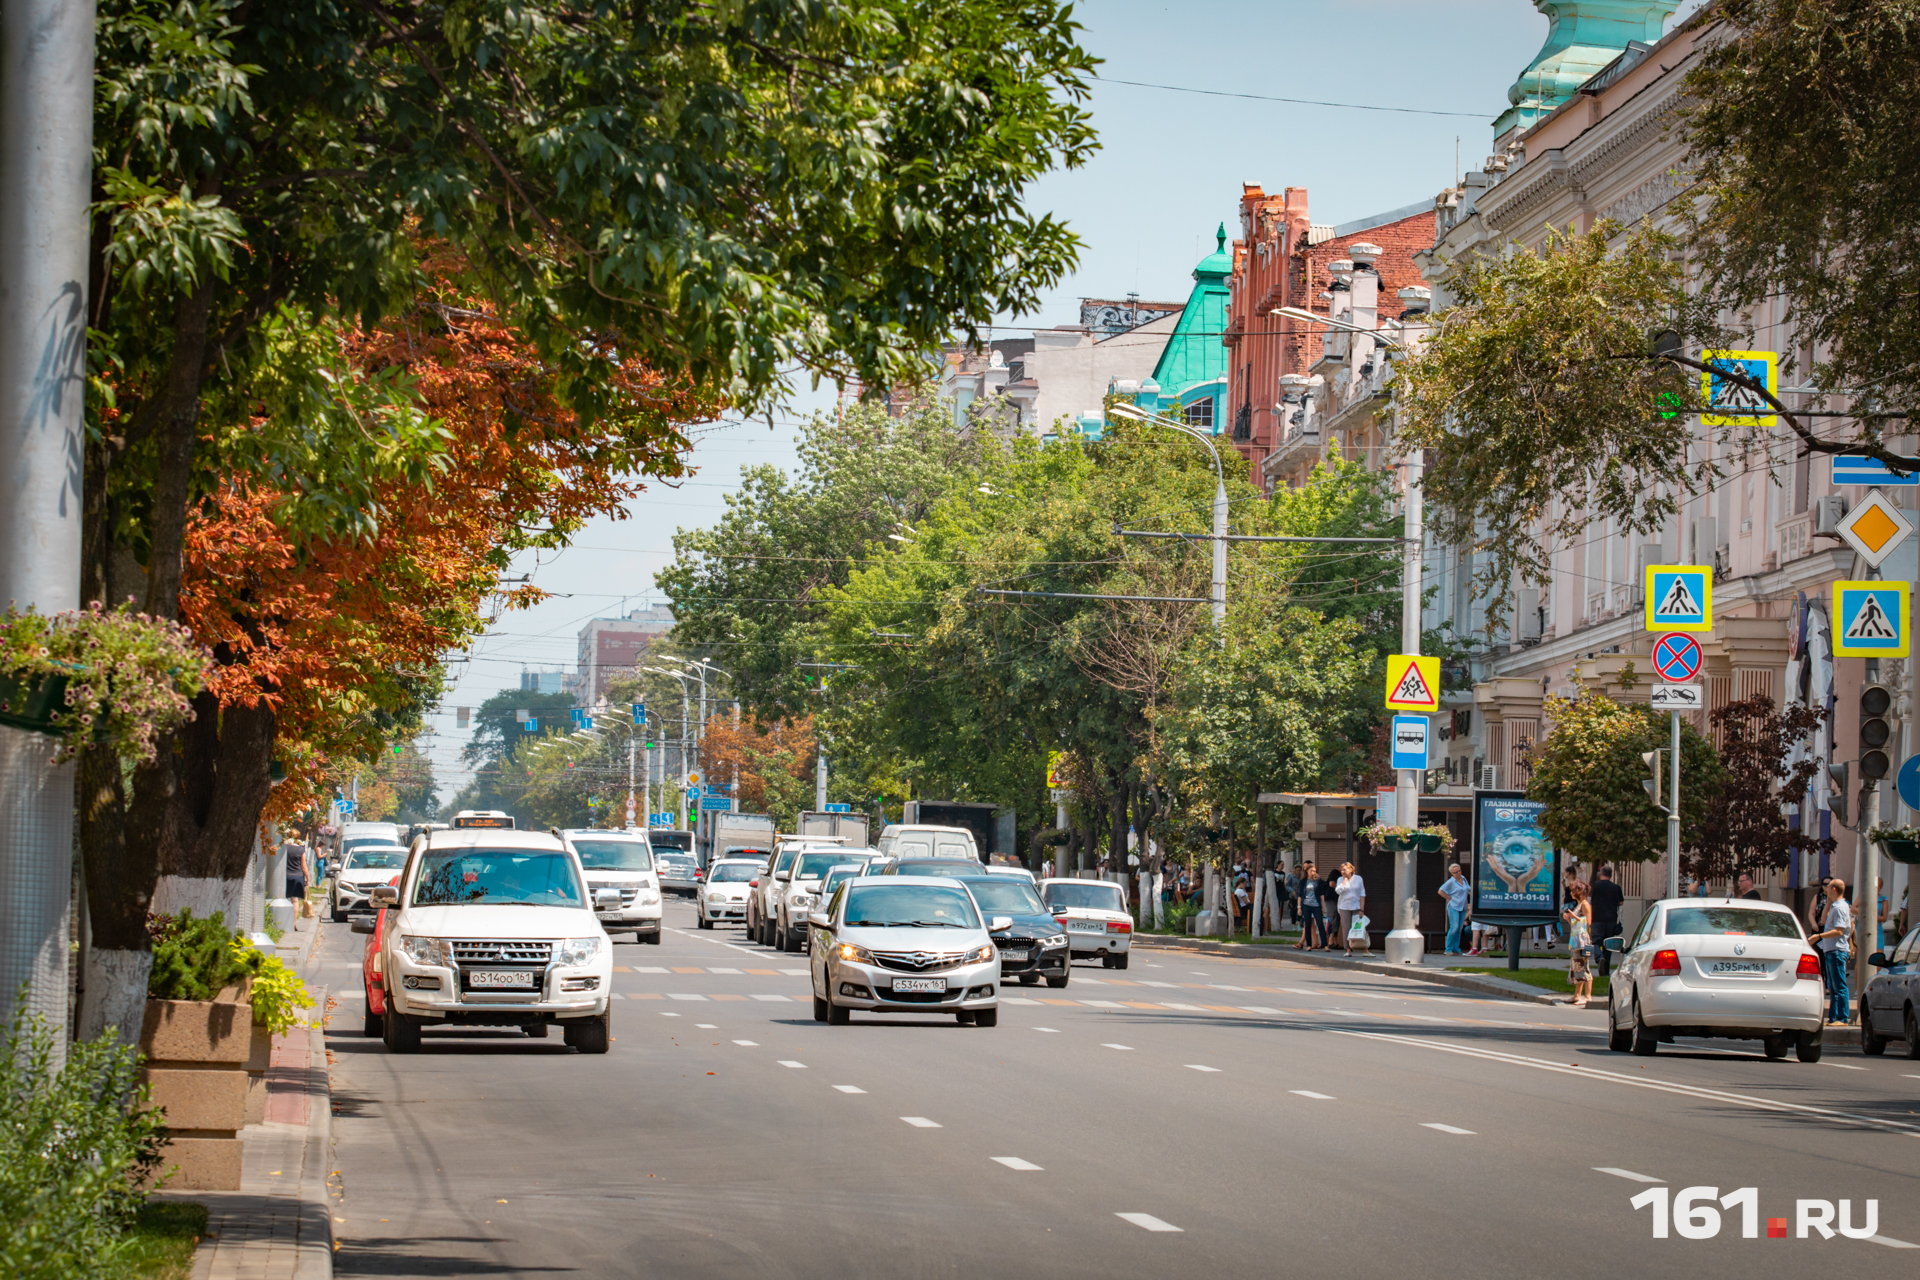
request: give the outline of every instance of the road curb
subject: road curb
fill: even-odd
[[[328,991],[322,987],[317,1000],[318,1015],[309,1026],[308,1132],[302,1154],[298,1238],[300,1242],[293,1280],[332,1280],[335,1247],[332,1210],[328,1190],[328,1179],[331,1142],[331,1093],[324,1024]]]
[[[1249,956],[1287,960],[1311,966],[1363,972],[1457,988],[1527,1003],[1565,1006],[1565,996],[1553,995],[1495,978],[1390,964],[1380,961],[1356,961],[1297,949],[1289,945],[1245,944],[1222,944],[1208,939],[1185,939],[1136,934],[1132,945],[1222,957]]]

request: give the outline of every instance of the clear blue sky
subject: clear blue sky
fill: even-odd
[[[1472,114],[1464,117],[1282,104],[1104,83],[1096,86],[1091,105],[1104,148],[1087,167],[1043,179],[1031,192],[1030,205],[1064,217],[1085,241],[1078,271],[1049,294],[1039,315],[1009,322],[1022,328],[1075,322],[1081,295],[1185,299],[1193,265],[1212,248],[1214,228],[1224,220],[1234,236],[1241,183],[1309,188],[1313,221],[1336,223],[1426,200],[1455,180],[1456,137],[1462,169],[1474,169],[1490,150],[1492,121],[1506,106],[1505,92],[1544,41],[1547,21],[1523,0],[1087,0],[1076,9],[1105,78],[1237,93]],[[771,433],[764,422],[716,427],[701,434],[692,456],[699,473],[676,490],[657,489],[632,505],[630,520],[595,522],[570,550],[516,566],[558,597],[532,610],[507,616],[454,671],[457,680],[425,743],[439,770],[443,800],[464,780],[455,762],[466,736],[455,729],[453,711],[517,684],[521,665],[574,667],[577,632],[585,620],[660,601],[652,575],[670,562],[673,531],[716,522],[746,463],[794,464],[793,418],[782,414]],[[831,396],[802,396],[800,408],[831,403]]]

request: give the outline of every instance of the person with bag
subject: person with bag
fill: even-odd
[[[1349,957],[1354,949],[1355,918],[1363,919],[1359,929],[1360,949],[1364,951],[1369,948],[1362,914],[1366,890],[1364,881],[1352,863],[1344,863],[1341,867],[1341,874],[1335,885],[1343,946]]]
[[[1821,917],[1821,930],[1810,938],[1819,948],[1829,996],[1828,1022],[1846,1024],[1850,1019],[1848,976],[1854,920],[1853,912],[1846,896],[1846,886],[1839,878],[1831,878],[1825,884],[1827,905]]]
[[[1586,1008],[1591,995],[1590,953],[1591,949],[1591,910],[1589,889],[1585,882],[1575,879],[1568,882],[1567,889],[1572,905],[1562,912],[1570,951],[1568,973],[1572,996],[1568,1003],[1575,1007]]]

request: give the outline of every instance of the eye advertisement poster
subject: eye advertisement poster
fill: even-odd
[[[1513,924],[1547,923],[1559,918],[1559,856],[1539,824],[1545,803],[1527,799],[1523,792],[1475,791],[1473,815],[1473,915],[1477,919]]]

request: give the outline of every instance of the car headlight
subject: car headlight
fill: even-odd
[[[403,936],[401,940],[403,949],[411,960],[418,965],[437,967],[452,967],[445,940],[435,937]]]
[[[997,953],[994,945],[990,944],[978,948],[967,954],[962,963],[983,963],[993,960]]]
[[[577,966],[589,963],[599,954],[603,939],[600,935],[562,940],[557,949],[557,963],[564,966]]]
[[[850,943],[843,942],[838,945],[837,951],[839,959],[870,964],[875,963],[873,956],[866,948]]]
[[[789,908],[803,908],[813,906],[817,900],[812,895],[804,894],[795,894],[789,900]]]
[[[1068,945],[1068,939],[1066,934],[1062,933],[1050,936],[1042,940],[1043,947],[1056,947]]]
[[[655,905],[661,900],[657,890],[643,889],[636,894],[635,900],[638,905]]]

